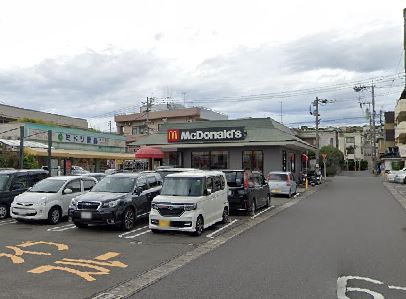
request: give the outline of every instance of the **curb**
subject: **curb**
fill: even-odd
[[[295,205],[299,202],[315,193],[319,188],[308,191],[301,196],[294,198],[288,202],[271,210],[270,213],[263,214],[247,222],[228,231],[222,235],[210,240],[207,242],[202,244],[188,252],[164,262],[156,267],[145,272],[132,279],[104,291],[89,298],[98,299],[116,299],[127,298],[137,293],[167,276],[173,272],[181,268],[194,260],[219,247],[234,238],[242,234],[253,227],[282,212],[288,208]]]
[[[394,188],[392,184],[387,182],[383,182],[383,184],[386,188],[393,196],[399,203],[403,208],[405,211],[406,209],[406,198],[397,191],[396,188]]]

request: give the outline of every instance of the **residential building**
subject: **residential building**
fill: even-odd
[[[179,104],[165,104],[161,105],[153,105],[148,109],[142,106],[139,113],[120,115],[116,115],[115,120],[118,134],[123,135],[127,137],[127,144],[136,141],[145,136],[158,132],[160,128],[163,124],[180,123],[188,123],[197,121],[226,120],[228,119],[227,115],[202,107],[195,107],[187,108]],[[130,150],[136,149],[130,145],[129,145]]]
[[[396,145],[398,148],[399,154],[401,158],[406,159],[406,89],[402,92],[401,96],[397,102],[395,109],[395,141]]]
[[[28,120],[28,119],[51,123],[61,126],[66,127],[71,127],[83,129],[88,129],[88,123],[86,119],[72,117],[49,113],[28,109],[2,104],[0,104],[0,124],[4,124],[12,122]]]
[[[339,146],[339,129],[332,127],[325,128],[319,128],[319,144],[320,148],[327,145],[332,146],[338,148]],[[292,129],[297,135],[300,138],[304,141],[316,147],[316,132],[314,128],[305,126],[300,127],[302,128],[296,129]]]

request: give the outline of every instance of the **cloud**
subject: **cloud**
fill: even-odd
[[[100,126],[107,128],[106,116],[118,110],[122,112],[134,112],[139,104],[148,96],[162,97],[171,95],[182,102],[185,91],[187,104],[205,106],[225,113],[232,117],[260,117],[269,116],[279,119],[280,101],[283,101],[284,122],[314,121],[308,112],[309,106],[316,96],[338,99],[338,103],[325,108],[324,120],[335,117],[362,116],[362,112],[359,108],[356,95],[351,88],[314,92],[293,93],[290,91],[308,88],[314,88],[371,77],[395,73],[399,59],[399,54],[401,47],[401,37],[395,28],[388,27],[374,30],[361,36],[341,37],[335,32],[317,34],[281,45],[273,44],[265,44],[254,47],[238,47],[226,53],[208,58],[198,65],[180,66],[176,60],[160,57],[155,51],[119,50],[113,48],[100,52],[89,50],[79,55],[46,59],[37,65],[27,68],[0,70],[0,99],[8,104],[73,116],[88,118],[100,115]],[[388,101],[390,97],[380,99],[380,105]],[[154,37],[158,40],[165,37],[159,33]],[[399,77],[395,86],[401,81]],[[392,93],[398,89],[391,88]],[[278,97],[271,93],[279,93]]]

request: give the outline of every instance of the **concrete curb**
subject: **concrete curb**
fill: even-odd
[[[316,192],[320,187],[319,188],[310,190],[301,196],[294,198],[288,202],[271,210],[269,213],[265,213],[255,218],[228,231],[222,235],[203,244],[202,244],[188,252],[164,262],[156,267],[141,274],[136,277],[107,290],[95,295],[90,298],[97,299],[113,299],[126,298],[135,294],[147,287],[155,283],[194,260],[217,248],[255,226],[280,213]]]
[[[383,184],[386,188],[400,204],[403,208],[405,211],[406,209],[406,198],[396,190],[392,184],[387,182],[383,182]]]

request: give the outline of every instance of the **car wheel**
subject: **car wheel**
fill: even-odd
[[[200,236],[202,233],[204,229],[204,223],[203,218],[202,216],[198,216],[197,221],[196,219],[195,230],[194,235],[196,236]]]
[[[78,228],[85,228],[89,225],[87,224],[86,224],[78,222],[74,222],[75,226]]]
[[[256,207],[255,200],[253,200],[251,206],[250,216],[255,216]]]
[[[222,219],[221,223],[224,224],[226,224],[230,222],[229,213],[229,211],[227,207],[225,207],[223,211]]]
[[[127,208],[124,213],[123,215],[122,222],[121,226],[123,230],[128,231],[132,229],[134,227],[135,223],[135,213],[133,209],[131,208]]]
[[[8,209],[6,205],[2,204],[0,204],[0,219],[5,219],[8,215]]]
[[[266,207],[267,208],[271,206],[271,198],[270,194],[267,195],[267,200],[265,208]]]
[[[61,221],[62,215],[61,210],[57,207],[52,207],[48,214],[48,222],[53,225],[57,224]]]

